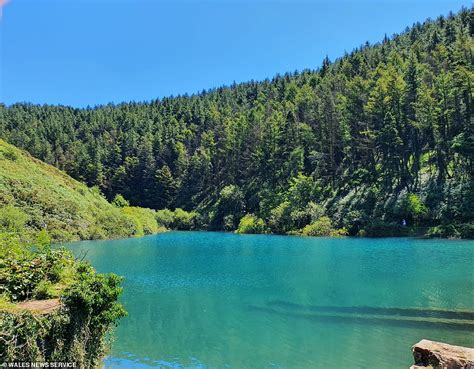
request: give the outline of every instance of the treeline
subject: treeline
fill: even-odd
[[[378,235],[400,234],[413,226],[427,228],[432,235],[472,237],[474,212],[473,158],[474,154],[473,89],[474,22],[472,9],[462,9],[458,14],[418,23],[403,32],[374,45],[367,44],[331,63],[326,57],[320,69],[292,73],[259,82],[251,82],[205,91],[197,95],[172,97],[145,103],[128,103],[81,109],[64,106],[41,106],[22,103],[0,107],[0,136],[91,186],[97,186],[111,200],[120,193],[133,205],[155,209],[176,208],[193,211],[193,227],[258,232],[325,234],[340,233]],[[400,226],[404,219],[408,227]]]

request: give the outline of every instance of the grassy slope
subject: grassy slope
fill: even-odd
[[[115,208],[102,197],[98,191],[83,184],[73,179],[63,172],[34,158],[27,153],[5,142],[0,139],[0,207],[11,205],[20,209],[28,215],[27,227],[34,232],[46,227],[48,231],[54,240],[70,240],[100,238],[125,237],[143,234],[143,227],[140,223],[140,219],[147,215],[147,221],[152,223],[152,227],[146,227],[150,234],[159,231],[153,212],[147,209],[140,209],[140,217],[135,217],[133,209],[124,210]]]

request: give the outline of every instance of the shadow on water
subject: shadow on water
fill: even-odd
[[[266,303],[268,307],[284,309],[290,311],[322,312],[329,313],[367,314],[394,316],[432,318],[447,319],[470,320],[474,320],[474,311],[466,311],[448,310],[434,309],[412,308],[372,307],[366,306],[345,307],[331,306],[324,306],[304,305],[277,300]]]
[[[336,323],[370,325],[380,325],[424,329],[444,329],[474,332],[474,312],[461,311],[419,309],[390,308],[368,307],[347,307],[302,305],[280,301],[273,301],[264,306],[247,305],[250,311],[308,320],[308,321],[320,323]]]

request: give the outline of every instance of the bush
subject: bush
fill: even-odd
[[[22,210],[11,205],[8,205],[0,208],[0,230],[11,232],[18,232],[23,231],[26,224],[30,217]]]
[[[41,280],[36,286],[33,291],[33,297],[36,299],[47,299],[55,297],[59,296],[58,295],[58,290],[54,288],[54,286],[51,282],[46,280]]]
[[[124,207],[119,209],[112,209],[104,212],[98,217],[98,221],[95,227],[92,228],[91,234],[91,238],[122,238],[134,236],[142,236],[157,233],[160,229],[154,211],[149,209],[137,207]]]
[[[19,155],[17,151],[13,150],[7,150],[2,152],[3,156],[3,157],[7,159],[7,160],[14,161],[18,159]]]
[[[247,214],[241,218],[238,228],[235,233],[246,234],[260,234],[266,232],[266,225],[264,221],[256,216],[252,214]]]
[[[74,361],[79,369],[97,368],[108,347],[108,332],[125,313],[123,307],[117,302],[122,290],[120,286],[121,278],[112,274],[98,275],[89,264],[75,261],[73,255],[65,249],[52,249],[46,246],[38,251],[33,251],[26,245],[22,244],[5,252],[8,257],[1,259],[0,272],[0,342],[9,344],[0,344],[0,358],[4,361]],[[21,301],[31,297],[41,298],[60,297],[64,307],[46,315],[34,315],[29,312],[19,312],[11,301]]]
[[[166,228],[170,228],[173,226],[174,220],[174,214],[171,210],[167,209],[160,209],[162,210],[157,210],[155,213],[155,217],[157,221],[158,224]]]
[[[53,288],[60,286],[65,286],[71,282],[70,273],[73,261],[71,253],[64,249],[57,249],[53,250],[45,247],[38,251],[31,251],[26,246],[22,246],[21,252],[10,252],[1,262],[0,267],[0,294],[8,296],[11,301],[21,301],[36,295],[45,295],[47,290],[51,292]]]
[[[24,300],[32,296],[33,291],[44,277],[44,269],[40,260],[32,258],[8,258],[2,262],[0,272],[0,294],[7,294],[12,301],[19,301]]]
[[[125,310],[117,301],[122,291],[120,287],[121,279],[114,275],[105,275],[97,274],[90,266],[78,264],[75,283],[70,286],[61,296],[64,304],[63,308],[46,315],[34,315],[29,312],[18,313],[14,311],[15,307],[2,304],[8,308],[0,312],[0,340],[9,344],[0,346],[0,358],[7,361],[75,361],[78,368],[82,369],[98,367],[109,346],[108,333],[120,318],[126,315]],[[37,287],[38,297],[50,297],[55,295],[51,285],[46,282],[41,282]]]
[[[154,211],[149,209],[137,207],[123,207],[122,212],[134,220],[137,225],[137,230],[135,234],[133,234],[137,236],[153,234],[158,232],[159,228]]]
[[[76,282],[69,287],[65,292],[63,297],[65,305],[76,315],[86,315],[91,322],[94,329],[101,329],[106,328],[117,320],[125,315],[125,310],[117,301],[122,292],[121,284],[122,278],[114,274],[97,274],[93,268],[88,263],[80,263],[77,268],[77,273]]]
[[[463,224],[458,224],[459,234],[461,238],[474,239],[474,223],[465,223]]]
[[[111,208],[110,210],[104,211],[97,216],[95,227],[91,227],[91,239],[102,238],[126,238],[140,233],[139,225],[137,219],[122,213],[119,209]]]
[[[4,259],[12,257],[18,257],[26,252],[25,248],[21,241],[20,235],[13,233],[9,232],[5,233],[6,232],[0,232],[0,267],[4,266],[3,265]],[[1,274],[1,267],[0,272]]]
[[[44,250],[48,248],[51,243],[51,237],[48,233],[46,229],[42,229],[37,235],[36,238],[35,243],[37,247],[39,247],[40,250]]]
[[[121,208],[127,207],[130,205],[128,200],[125,199],[121,194],[117,194],[112,201],[112,203],[111,204],[116,207]]]
[[[180,208],[176,208],[174,212],[174,216],[173,227],[174,229],[183,230],[189,230],[194,229],[196,217],[197,217],[197,213],[195,212],[188,212]]]
[[[196,228],[198,221],[198,213],[194,211],[190,212],[184,210],[180,208],[177,208],[173,211],[166,209],[157,210],[154,215],[158,225],[164,227],[168,229],[185,230],[191,230]]]
[[[301,210],[300,209],[291,211],[290,216],[290,221],[288,225],[291,229],[299,229],[311,222],[311,218],[306,209]]]
[[[338,236],[347,235],[347,231],[344,228],[340,229],[336,229],[333,227],[330,217],[324,216],[319,218],[319,219],[304,227],[301,234],[308,236]]]

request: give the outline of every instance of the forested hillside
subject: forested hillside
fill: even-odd
[[[474,195],[473,172],[474,140],[473,103],[474,63],[474,22],[472,9],[463,9],[457,14],[418,24],[376,45],[364,45],[334,62],[325,59],[319,69],[293,73],[260,82],[251,82],[214,89],[190,96],[171,97],[144,103],[127,103],[80,109],[64,106],[40,106],[23,103],[10,106],[0,105],[0,137],[29,151],[32,155],[65,171],[73,177],[101,189],[109,199],[120,193],[134,205],[158,209],[179,207],[198,212],[196,227],[254,232],[329,234],[336,228],[344,228],[350,234],[387,235],[404,233],[407,228],[400,225],[405,220],[409,228],[415,226],[434,235],[472,237],[474,233]]]

